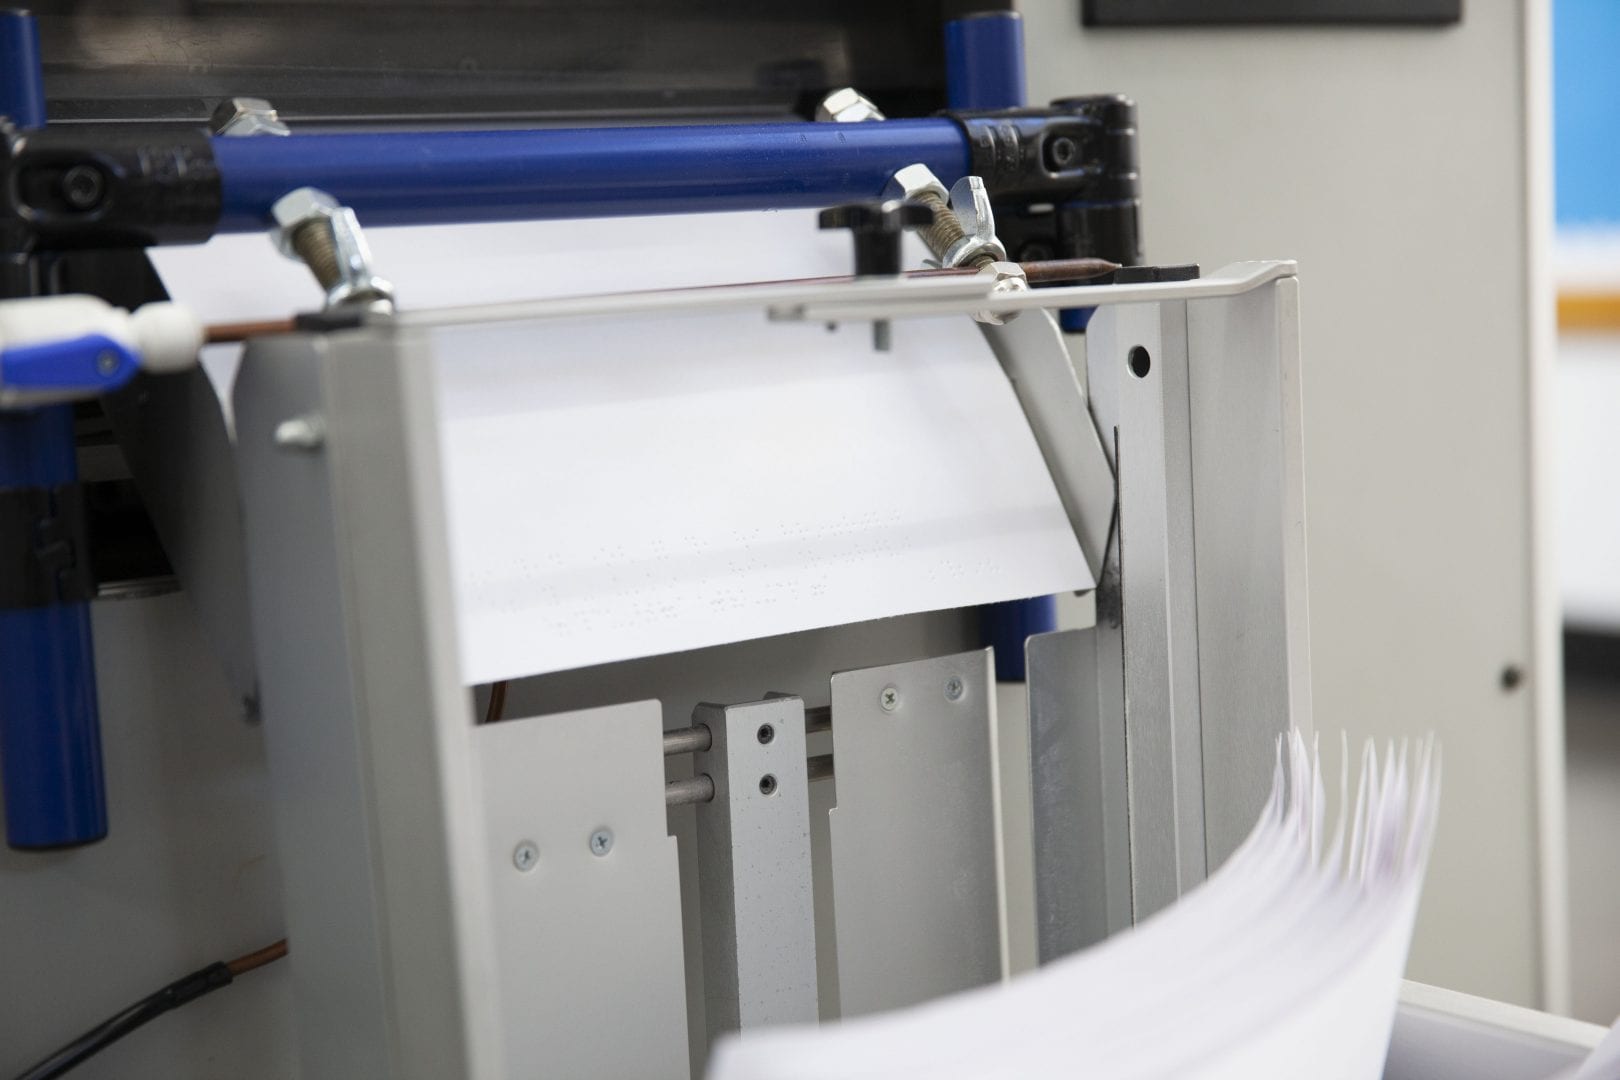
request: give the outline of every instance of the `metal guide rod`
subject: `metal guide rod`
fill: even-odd
[[[712,733],[707,726],[699,724],[691,727],[667,730],[663,735],[663,755],[669,756],[706,750],[712,745]]]
[[[709,802],[714,798],[715,788],[712,778],[706,774],[700,774],[696,776],[667,782],[665,788],[665,798],[666,806],[677,806]]]
[[[665,797],[667,807],[710,802],[716,793],[713,781],[706,773],[695,776],[666,782]],[[706,725],[698,724],[689,727],[666,730],[663,735],[663,753],[665,757],[710,750],[712,744],[712,733]],[[827,706],[805,708],[805,729],[807,735],[831,731],[831,709]],[[809,756],[807,763],[807,778],[811,781],[830,779],[834,776],[832,754]]]
[[[811,321],[967,314],[982,310],[1006,312],[1036,309],[1230,297],[1251,291],[1277,279],[1296,275],[1298,265],[1290,260],[1237,262],[1194,280],[1103,285],[1070,285],[994,294],[994,274],[928,276],[818,284],[814,281],[722,286],[693,289],[607,294],[412,310],[379,321],[379,325],[431,327],[550,318],[752,308],[765,308],[773,319]]]

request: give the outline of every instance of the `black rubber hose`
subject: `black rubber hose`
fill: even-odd
[[[216,962],[178,979],[99,1024],[19,1075],[15,1080],[51,1080],[61,1076],[115,1042],[159,1016],[206,994],[231,984],[236,976],[278,959],[286,954],[286,944],[285,940],[229,962]]]

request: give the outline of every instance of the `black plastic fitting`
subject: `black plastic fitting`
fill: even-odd
[[[1141,263],[1140,214],[1141,195],[1137,143],[1136,106],[1130,99],[1116,94],[1057,99],[1049,107],[947,113],[962,129],[970,147],[970,170],[984,179],[995,206],[998,236],[1016,261],[1030,261],[1054,258],[1100,257],[1126,265]]]
[[[15,253],[50,250],[130,248],[205,241],[214,233],[221,211],[221,181],[207,133],[196,128],[74,127],[19,131],[7,125],[0,128],[0,251]]]

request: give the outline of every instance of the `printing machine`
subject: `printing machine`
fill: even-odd
[[[9,844],[39,859],[70,859],[120,829],[117,793],[104,788],[93,659],[90,606],[179,585],[241,711],[265,744],[301,1076],[699,1076],[712,1038],[762,1025],[862,1015],[985,984],[1095,942],[1174,901],[1237,846],[1267,795],[1273,738],[1311,723],[1295,266],[1274,260],[1200,270],[1142,265],[1134,105],[1112,94],[1026,106],[1018,15],[909,5],[898,20],[825,8],[817,30],[914,46],[829,66],[813,33],[802,63],[774,63],[747,100],[694,83],[664,97],[621,70],[611,115],[598,100],[451,78],[327,107],[214,94],[212,130],[120,114],[117,82],[68,65],[67,123],[46,124],[34,22],[4,17],[6,298],[86,292],[124,309],[164,298],[144,249],[238,235],[308,265],[320,287],[293,320],[208,331],[246,344],[227,411],[201,370],[167,373],[95,319],[42,363],[0,418],[7,560],[0,735]],[[455,571],[440,364],[461,329],[500,326],[543,347],[584,333],[613,349],[630,326],[698,317],[784,339],[824,324],[841,328],[839,349],[901,350],[912,320],[947,320],[950,348],[990,350],[1013,390],[1093,582],[1094,625],[1060,630],[1051,601],[1004,594],[984,609],[909,610],[589,663],[537,664],[498,681],[469,678]],[[479,305],[413,308],[365,241],[378,228],[771,209],[825,210],[822,224],[855,232],[854,273],[786,281],[716,280],[709,287],[544,295]],[[934,269],[900,265],[904,230],[924,236]],[[764,7],[736,20],[787,33]],[[1422,1024],[1416,1004],[1404,1014],[1396,1049]],[[675,5],[642,5],[681,31]],[[76,460],[96,462],[96,482],[76,478]]]

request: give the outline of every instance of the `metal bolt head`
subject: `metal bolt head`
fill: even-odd
[[[93,209],[102,202],[106,188],[106,178],[101,169],[91,164],[79,164],[69,168],[63,173],[60,183],[61,196],[74,210],[85,211]]]
[[[885,119],[885,115],[867,98],[850,86],[831,91],[819,104],[816,111],[816,121],[821,122],[851,123]]]
[[[335,218],[342,208],[335,198],[324,191],[311,187],[302,187],[286,193],[272,205],[271,214],[275,224],[271,231],[272,238],[283,255],[294,260],[301,258],[292,245],[292,235],[301,226],[311,221]]]
[[[602,827],[593,832],[589,839],[589,846],[592,853],[598,857],[606,856],[612,850],[614,843],[614,834],[610,828]]]
[[[943,203],[948,200],[949,194],[943,184],[928,166],[919,163],[906,166],[895,172],[887,184],[883,195],[885,199],[914,200],[924,194],[933,194]]]
[[[238,97],[222,101],[212,114],[210,120],[210,128],[215,135],[234,137],[256,135],[290,135],[290,130],[279,118],[277,111],[267,100],[256,98]]]
[[[990,290],[993,295],[1002,295],[1026,291],[1029,287],[1025,272],[1018,263],[999,261],[980,271],[991,275],[994,279]],[[974,313],[975,320],[992,325],[1001,325],[1020,314],[1020,311],[1000,312],[985,310]]]
[[[527,872],[531,870],[537,865],[539,853],[538,847],[533,841],[525,840],[517,844],[512,853],[512,861],[515,868],[521,872]]]
[[[325,434],[324,420],[317,415],[312,414],[290,418],[280,423],[275,429],[273,437],[277,446],[284,449],[307,451],[317,450],[324,444]]]
[[[770,744],[775,739],[775,729],[773,725],[769,724],[762,724],[758,729],[756,734],[758,742],[762,745]]]
[[[946,699],[953,702],[961,699],[965,691],[965,685],[961,677],[952,675],[946,682],[944,690]]]
[[[898,689],[892,685],[883,688],[879,695],[879,706],[886,712],[894,712],[900,705],[900,695]]]
[[[1051,139],[1045,146],[1045,163],[1048,169],[1055,172],[1062,171],[1075,163],[1080,155],[1080,147],[1076,140],[1068,136],[1059,135]]]

